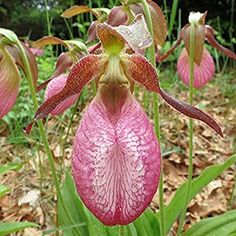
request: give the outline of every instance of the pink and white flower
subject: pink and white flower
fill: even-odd
[[[202,87],[209,81],[213,78],[215,70],[215,66],[214,61],[207,49],[204,48],[203,53],[200,64],[195,63],[194,66],[194,79],[193,86],[196,88],[200,88]],[[187,85],[189,85],[190,77],[190,65],[189,56],[185,48],[184,48],[181,53],[178,59],[177,68],[180,79]]]
[[[135,220],[146,208],[150,203],[157,189],[159,180],[161,161],[160,147],[151,123],[131,92],[133,84],[137,82],[143,85],[148,91],[160,94],[164,100],[176,109],[186,115],[204,122],[214,129],[218,134],[222,135],[219,125],[209,116],[198,109],[180,101],[172,97],[160,88],[156,71],[144,56],[138,53],[128,54],[125,49],[136,49],[140,44],[144,48],[150,45],[151,38],[142,16],[138,15],[131,26],[112,27],[105,23],[97,24],[97,34],[102,44],[102,51],[99,55],[91,54],[82,58],[71,70],[63,89],[51,96],[40,106],[35,115],[34,121],[44,118],[60,104],[64,103],[67,99],[80,94],[84,86],[90,81],[94,79],[98,80],[98,93],[86,110],[81,120],[74,139],[72,159],[73,175],[77,190],[83,202],[100,221],[107,225],[125,225]],[[124,32],[135,37],[134,31],[141,29],[139,24],[143,24],[142,29],[146,30],[141,37],[129,39],[123,36]],[[29,132],[33,123],[25,129]]]

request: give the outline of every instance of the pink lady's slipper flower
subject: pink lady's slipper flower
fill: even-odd
[[[19,90],[21,78],[19,71],[17,66],[21,67],[24,73],[26,73],[18,48],[12,45],[4,44],[4,40],[1,42],[0,40],[0,119],[8,113],[11,109],[15,103]],[[34,57],[29,48],[22,44],[26,52],[28,59],[30,62],[30,68],[33,76],[34,84],[36,85],[38,71],[36,62]],[[5,39],[3,38],[0,35],[0,39]]]
[[[177,69],[180,79],[187,85],[189,84],[190,72],[190,63],[189,59],[190,45],[190,25],[191,23],[195,25],[195,36],[194,43],[195,41],[194,54],[194,81],[193,86],[196,88],[200,88],[204,86],[208,81],[212,79],[215,71],[214,61],[212,57],[206,48],[204,48],[205,37],[209,43],[214,47],[226,55],[236,61],[236,54],[228,49],[222,46],[215,40],[214,35],[214,30],[209,25],[205,25],[205,19],[207,12],[203,14],[198,12],[191,12],[189,16],[189,24],[185,25],[181,30],[180,37],[177,41],[175,45],[165,54],[161,56],[159,60],[162,61],[170,55],[174,50],[181,42],[183,39],[185,48],[182,51],[178,59],[177,65]]]
[[[159,144],[153,130],[153,126],[145,113],[130,91],[135,81],[142,84],[147,90],[158,93],[173,107],[186,115],[203,121],[215,130],[218,134],[222,135],[221,129],[213,119],[198,109],[173,98],[160,88],[155,68],[140,54],[135,52],[141,44],[143,49],[148,47],[152,41],[142,15],[138,15],[132,25],[126,26],[112,27],[105,23],[98,24],[97,31],[102,47],[102,54],[93,54],[83,57],[72,69],[63,89],[48,99],[40,106],[35,115],[34,121],[45,117],[68,98],[79,94],[84,86],[93,79],[98,79],[98,93],[88,107],[82,118],[74,139],[72,162],[73,175],[77,190],[83,202],[96,217],[106,225],[127,224],[135,220],[146,208],[150,203],[158,187],[161,157]],[[28,133],[32,127],[32,123],[25,129]]]

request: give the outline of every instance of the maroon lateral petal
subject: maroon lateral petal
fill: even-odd
[[[236,60],[236,54],[232,51],[229,49],[224,47],[217,42],[214,36],[214,30],[211,26],[207,25],[205,27],[205,35],[208,41],[211,45],[212,46],[217,49],[223,53],[227,56],[233,59],[234,60]]]
[[[130,80],[132,79],[139,83],[143,84],[147,90],[154,92],[159,93],[167,103],[180,112],[184,114],[189,117],[200,120],[207,124],[213,129],[221,136],[223,136],[222,132],[219,126],[212,118],[202,111],[197,108],[176,99],[172,97],[160,88],[156,71],[149,61],[142,56],[137,54],[134,54],[130,56],[123,56],[121,59],[122,67],[127,78]]]
[[[175,43],[165,54],[161,55],[158,56],[158,61],[157,61],[158,63],[164,61],[168,56],[169,58],[169,55],[173,53],[176,48],[181,44],[182,38],[181,36]]]
[[[46,88],[46,87],[48,84],[53,78],[49,78],[49,79],[45,81],[38,86],[37,85],[36,92],[42,91],[41,90],[45,88]]]
[[[89,43],[93,41],[97,38],[96,31],[96,27],[98,23],[97,19],[96,21],[94,21],[91,23],[87,32],[88,34],[88,38],[86,42],[87,43]]]
[[[144,85],[146,89],[153,92],[160,93],[159,81],[158,80],[157,74],[155,70],[151,64],[145,57],[140,55],[141,54],[135,54],[131,55],[126,55],[121,58],[121,65],[125,74],[130,81],[134,80],[135,81]]]
[[[158,63],[164,61],[169,55],[173,53],[176,48],[180,45],[182,40],[183,40],[185,30],[189,27],[189,24],[186,24],[181,30],[180,35],[176,42],[175,43],[166,53],[162,55],[158,55],[158,61],[157,61]]]
[[[175,98],[172,97],[163,90],[161,88],[160,93],[161,95],[164,100],[170,105],[174,108],[187,116],[192,118],[195,119],[203,121],[205,123],[213,129],[222,137],[223,137],[223,134],[219,125],[208,115],[199,109],[188,104],[184,102],[180,101]]]
[[[36,112],[33,122],[37,121],[36,120],[45,118],[50,112],[54,110],[55,107],[68,98],[72,96],[80,93],[85,85],[99,74],[100,74],[103,65],[100,56],[94,55],[88,55],[80,60],[72,69],[68,77],[65,87],[59,92],[47,100],[40,106]],[[30,125],[26,128],[26,132],[31,130],[28,128],[33,124],[28,124]]]

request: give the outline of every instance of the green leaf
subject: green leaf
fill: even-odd
[[[23,165],[16,163],[18,164],[13,163],[9,163],[11,164],[8,164],[0,166],[0,175],[4,174],[11,170],[19,170],[22,166]]]
[[[88,225],[88,220],[83,206],[81,202],[77,196],[76,190],[71,176],[67,171],[66,173],[66,177],[64,183],[62,184],[61,191],[64,202],[67,203],[67,208],[69,211],[75,223],[81,223],[81,224],[85,223],[85,225],[79,227],[78,229],[80,232],[80,236],[87,236],[89,235],[88,228],[87,223]],[[71,226],[71,223],[64,213],[63,209],[59,201],[58,206],[58,221],[60,225],[60,226],[67,227],[64,231],[65,236],[73,236],[73,230],[69,227],[66,226]]]
[[[11,233],[16,232],[25,228],[30,227],[38,227],[40,226],[34,223],[28,222],[0,222],[0,236],[9,235]]]
[[[13,43],[19,42],[18,41],[18,39],[16,35],[13,31],[3,28],[0,28],[0,34],[3,35],[9,40]]]
[[[153,213],[151,209],[147,208],[145,212],[137,219],[136,219],[133,223],[137,230],[138,231],[138,235],[143,236],[156,236],[160,235],[160,228],[159,223],[156,218],[154,213]]]
[[[78,223],[78,224],[67,226],[65,226],[61,227],[63,226],[58,227],[48,230],[47,230],[43,232],[43,236],[46,235],[51,235],[56,232],[59,231],[65,231],[69,229],[71,229],[77,227],[81,227],[85,225],[85,223]]]
[[[1,185],[0,183],[0,198],[6,194],[6,193],[10,191],[10,189],[4,185]]]
[[[236,154],[234,155],[233,155],[229,158],[222,164],[213,165],[205,169],[199,177],[195,178],[192,182],[191,186],[191,190],[189,198],[189,202],[208,184],[214,179],[219,176],[222,172],[228,168],[233,164],[236,162]],[[166,218],[165,225],[166,233],[167,233],[184,208],[185,204],[183,200],[185,196],[186,192],[187,183],[186,182],[177,190],[175,195],[171,201],[165,209],[165,220]],[[160,218],[159,211],[156,216],[160,223]]]
[[[184,232],[184,236],[203,236],[201,235],[213,236],[218,235],[223,236],[227,236],[230,234],[235,232],[236,228],[236,210],[231,210],[221,215],[205,219],[202,220],[194,225],[185,233]]]

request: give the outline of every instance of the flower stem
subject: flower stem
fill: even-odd
[[[54,183],[56,188],[57,195],[65,214],[68,218],[72,224],[74,224],[73,220],[68,210],[67,209],[60,190],[60,186],[58,178],[56,173],[56,169],[54,164],[53,157],[52,153],[50,149],[46,134],[41,120],[37,121],[37,122],[39,129],[40,135],[42,139],[45,149],[48,159],[53,178]],[[29,88],[33,102],[34,109],[35,113],[38,107],[38,104],[36,96],[35,88],[34,86],[32,74],[30,68],[29,62],[26,55],[25,51],[20,41],[17,41],[16,44],[20,52],[22,59],[26,72],[26,77],[28,81],[29,87]],[[75,228],[76,235],[80,236],[80,232]]]
[[[119,236],[125,236],[125,226],[121,225],[119,225]]]
[[[48,4],[47,0],[44,0],[45,8],[46,15],[47,27],[48,34],[50,37],[51,33],[51,29],[49,17],[48,8]]]
[[[163,167],[163,163],[161,162],[159,186],[159,202],[160,220],[161,236],[165,236],[165,224],[164,203],[164,192]],[[159,114],[159,108],[158,97],[156,93],[153,93],[152,97],[153,101],[154,121],[155,132],[157,137],[160,143],[160,135]],[[147,0],[141,0],[141,5],[142,3],[144,13],[149,31],[151,34],[152,38],[154,37],[152,21],[150,12],[149,7],[146,1]],[[150,61],[154,67],[156,69],[155,51],[154,41],[148,49],[148,56]]]
[[[193,172],[193,121],[190,117],[189,122],[189,158],[188,173],[187,190],[186,188],[185,202],[184,209],[181,215],[178,229],[177,234],[177,236],[181,235],[182,228],[184,224],[185,218],[187,211],[187,207],[188,205],[191,188]],[[193,102],[193,92],[194,72],[194,56],[195,36],[194,34],[195,30],[195,24],[191,22],[190,31],[190,52],[189,56],[190,66],[190,73],[189,92],[189,102],[192,106]]]

